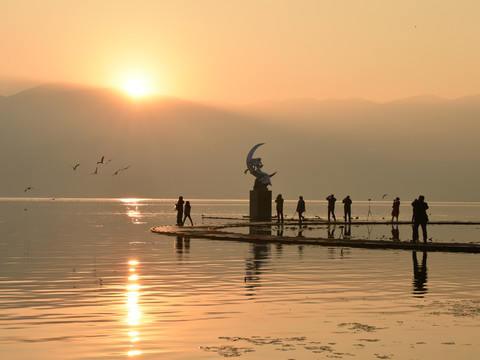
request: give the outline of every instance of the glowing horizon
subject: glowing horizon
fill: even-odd
[[[11,56],[0,59],[0,94],[19,87],[22,79],[44,79],[53,82],[67,82],[102,87],[114,86],[123,89],[135,99],[158,94],[194,100],[240,103],[277,99],[302,98],[328,99],[363,98],[380,102],[426,94],[447,98],[456,98],[480,93],[477,65],[480,58],[480,48],[471,45],[476,39],[480,2],[469,2],[459,6],[454,2],[441,3],[431,0],[415,3],[406,2],[395,4],[370,0],[358,4],[342,0],[328,3],[303,0],[272,8],[269,3],[227,3],[214,0],[210,7],[200,2],[189,1],[188,5],[147,0],[142,7],[124,3],[115,4],[115,16],[111,16],[111,5],[109,1],[99,3],[94,18],[89,5],[53,0],[37,10],[36,16],[30,19],[24,2],[2,2],[0,9],[6,16],[0,27],[0,39]],[[84,18],[90,21],[77,21]]]

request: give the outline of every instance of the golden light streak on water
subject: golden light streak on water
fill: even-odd
[[[132,350],[128,352],[127,355],[130,356],[134,356],[142,354],[143,353],[139,350]]]
[[[140,325],[141,317],[141,312],[139,306],[140,286],[137,282],[139,278],[138,274],[134,273],[128,277],[128,281],[126,287],[127,291],[126,295],[127,299],[126,301],[127,313],[126,321],[129,326],[128,336],[131,350],[127,352],[128,357],[136,356],[142,354],[142,352],[136,348],[138,345],[139,340],[140,342],[139,332],[136,327]],[[137,265],[140,263],[136,260],[131,260],[127,263],[130,265]],[[130,268],[129,271],[134,272],[137,270],[133,268]]]
[[[141,220],[143,216],[142,215],[140,211],[140,207],[137,199],[122,199],[121,201],[123,202],[126,207],[126,214],[131,220],[134,224],[142,224]]]

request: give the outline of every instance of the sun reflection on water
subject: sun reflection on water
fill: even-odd
[[[142,352],[137,349],[137,343],[140,341],[139,332],[137,328],[140,324],[141,314],[138,303],[140,286],[138,282],[139,276],[136,272],[136,268],[132,267],[140,264],[137,260],[130,260],[127,265],[132,266],[128,269],[132,274],[128,277],[128,281],[126,287],[127,290],[126,294],[127,300],[126,299],[127,314],[126,321],[129,326],[129,330],[128,334],[129,340],[129,346],[130,350],[126,354],[131,357],[142,354]]]
[[[139,199],[121,199],[121,200],[124,204],[126,207],[126,214],[131,220],[134,224],[143,224],[146,223],[141,221],[142,217],[143,217],[140,211],[139,205],[138,203]]]

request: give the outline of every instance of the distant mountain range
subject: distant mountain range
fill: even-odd
[[[301,194],[307,199],[323,199],[330,193],[337,193],[337,198],[348,194],[354,199],[378,199],[385,193],[411,199],[422,193],[432,201],[480,201],[478,158],[480,151],[480,94],[451,100],[430,96],[420,96],[383,103],[377,103],[361,99],[330,100],[300,99],[261,102],[244,105],[219,105],[203,104],[167,97],[134,100],[117,91],[67,84],[50,84],[40,86],[6,97],[0,97],[0,146],[3,172],[0,181],[0,196],[93,197],[141,197],[174,198],[181,194],[188,198],[247,198],[253,183],[253,176],[244,174],[246,153],[257,143],[266,142],[255,155],[261,157],[267,172],[279,171],[272,180],[274,193],[281,193],[288,199],[296,199]],[[107,164],[96,164],[103,157],[112,160]],[[129,165],[128,169],[112,175],[118,170]],[[79,162],[77,171],[71,167]],[[35,189],[24,192],[29,185]]]

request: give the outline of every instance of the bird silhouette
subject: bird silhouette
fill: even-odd
[[[124,171],[131,167],[133,165],[129,165],[123,168],[121,168],[113,173],[112,176],[118,175],[121,171]]]
[[[96,163],[99,164],[104,164],[104,160],[105,156],[102,156],[101,160],[98,162]]]
[[[27,187],[24,191],[25,192],[30,191],[28,190],[32,190],[35,188],[31,187]]]
[[[95,170],[92,174],[91,172],[91,175],[95,175],[98,174],[98,168],[97,166]]]
[[[77,164],[72,166],[72,168],[75,172],[77,168],[80,164],[81,163],[79,163]]]
[[[389,194],[385,194],[382,196],[382,200],[383,199]]]

